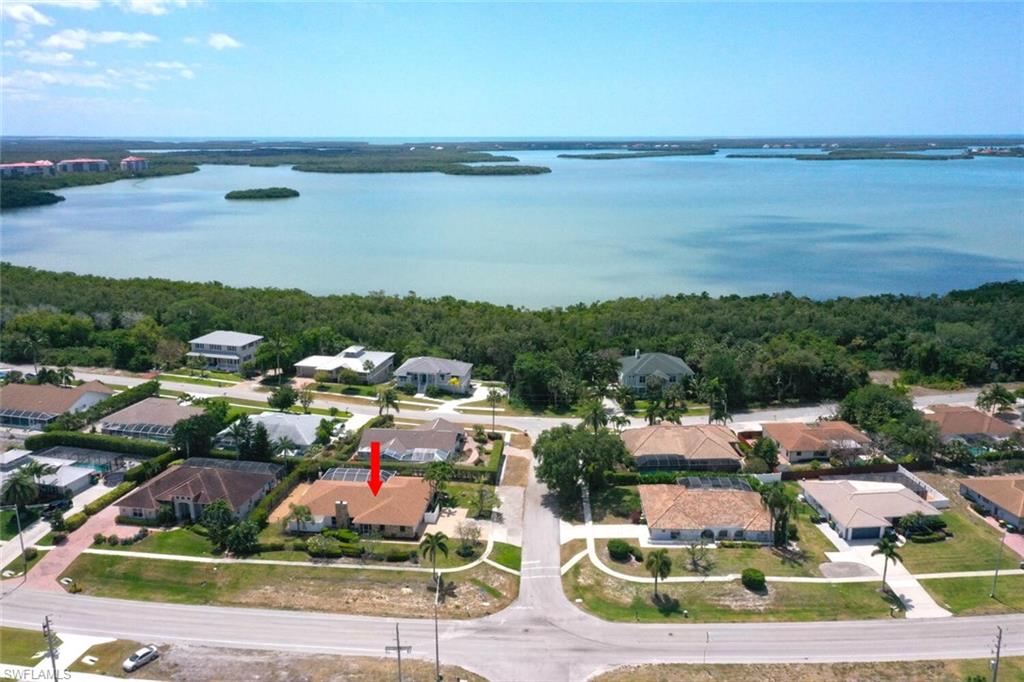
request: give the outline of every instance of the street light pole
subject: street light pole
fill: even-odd
[[[997,634],[995,648],[995,657],[992,663],[992,682],[998,682],[998,673],[1001,654],[1002,627],[997,626]]]
[[[398,677],[398,682],[402,682],[401,654],[403,650],[407,652],[411,652],[412,648],[411,646],[402,647],[400,641],[399,624],[396,623],[396,646],[386,646],[385,649],[386,653],[392,651],[397,651]]]
[[[52,665],[53,673],[55,682],[58,678],[57,674],[56,653],[54,643],[54,635],[50,618],[50,614],[44,617],[43,628],[43,633],[45,638],[46,638],[48,650]]]
[[[1006,535],[1004,531],[1001,537],[1001,541],[999,546],[991,590],[990,593],[990,598],[995,598],[996,594],[996,582],[998,577],[1001,560]]]

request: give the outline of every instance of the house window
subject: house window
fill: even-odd
[[[143,513],[141,509],[137,508],[133,508],[131,516],[135,518],[139,518],[143,517]]]
[[[728,531],[723,529],[718,532],[718,539],[727,539],[728,537]]]
[[[734,535],[734,539],[735,539],[739,540],[744,539],[745,535],[743,528],[735,531]]]
[[[638,377],[640,385],[641,384],[646,384],[646,377],[645,375],[641,375]]]

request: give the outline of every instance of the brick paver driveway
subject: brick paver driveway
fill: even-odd
[[[138,528],[132,526],[118,525],[115,520],[119,509],[115,506],[111,505],[89,519],[81,528],[70,534],[66,542],[48,551],[35,567],[30,570],[27,577],[26,586],[39,589],[58,590],[63,589],[57,581],[59,577],[82,552],[91,545],[93,536],[98,533],[108,536],[114,533],[120,537],[130,537],[137,532]]]

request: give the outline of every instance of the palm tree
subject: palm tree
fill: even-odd
[[[672,560],[666,549],[659,549],[648,553],[644,562],[644,566],[650,573],[654,579],[655,594],[656,598],[658,594],[658,583],[659,579],[667,578],[671,571],[672,564]]]
[[[773,535],[773,542],[775,546],[783,546],[787,540],[789,519],[797,513],[797,505],[795,497],[780,483],[764,486],[760,493],[769,512]]]
[[[61,385],[64,386],[69,385],[75,378],[73,371],[69,366],[62,366],[56,371],[56,375]]]
[[[885,558],[883,569],[882,584],[883,591],[885,588],[888,564],[890,561],[902,563],[902,558],[898,552],[897,544],[890,538],[884,537],[876,544],[876,548],[872,552],[872,556],[881,555]]]
[[[284,436],[273,442],[273,455],[279,455],[288,452],[296,452],[299,450],[299,446],[292,440],[286,436]]]
[[[491,388],[488,392],[486,399],[492,410],[492,432],[496,430],[495,421],[495,414],[497,405],[500,403],[503,396],[501,391],[496,388]]]
[[[252,422],[247,414],[244,414],[229,426],[228,430],[235,444],[239,457],[243,455],[248,455],[251,449],[253,430]]]
[[[976,406],[988,412],[992,412],[994,407],[996,411],[1008,409],[1014,405],[1016,401],[1016,395],[1002,385],[997,383],[979,393],[976,400]]]
[[[446,557],[448,556],[448,547],[447,543],[448,537],[441,531],[434,533],[428,533],[424,535],[419,545],[420,552],[425,558],[429,558],[432,563],[432,573],[435,584],[437,580],[436,563],[437,552],[439,552]]]
[[[619,414],[611,417],[610,422],[614,427],[617,432],[621,432],[625,428],[629,426],[631,422],[629,418],[623,414]]]
[[[651,399],[648,403],[645,413],[645,418],[649,425],[654,425],[660,421],[664,415],[664,410],[659,400]]]
[[[57,472],[56,466],[41,463],[35,460],[31,460],[20,468],[20,471],[31,478],[37,485],[41,485],[43,477]]]
[[[2,490],[3,500],[18,507],[23,507],[38,499],[39,487],[33,476],[23,468],[6,477]]]
[[[298,527],[298,532],[303,532],[305,524],[313,522],[313,517],[310,508],[304,505],[297,505],[292,503],[288,505],[290,511],[286,519],[286,525],[288,520],[295,521]]]
[[[608,416],[603,404],[599,399],[594,399],[584,404],[581,409],[580,414],[583,424],[591,428],[597,433],[608,424]]]
[[[378,389],[376,401],[379,409],[379,415],[389,414],[390,409],[394,409],[396,413],[400,411],[398,403],[398,391],[393,387],[382,387]]]
[[[39,352],[47,340],[47,336],[40,331],[34,330],[26,333],[22,341],[25,350],[32,356],[33,364],[33,372],[38,374],[38,358]]]
[[[40,385],[47,384],[60,385],[60,379],[56,371],[46,367],[43,367],[38,370],[35,382]]]

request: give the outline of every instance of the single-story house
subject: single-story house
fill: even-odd
[[[294,455],[302,453],[316,442],[318,428],[323,419],[331,420],[331,418],[318,415],[275,412],[266,412],[247,416],[254,427],[258,424],[262,424],[267,431],[269,440],[273,443],[284,440],[296,444],[295,452],[289,453]],[[229,427],[218,434],[217,441],[226,446],[234,449],[235,445]],[[336,426],[336,430],[342,427]]]
[[[845,540],[878,540],[888,529],[896,526],[901,518],[915,512],[928,516],[935,516],[941,513],[916,493],[899,483],[858,480],[805,480],[800,483],[806,502],[828,521],[833,522],[838,535]]]
[[[202,359],[208,368],[214,368],[225,371],[238,372],[244,362],[251,361],[264,337],[257,335],[232,331],[217,330],[191,340],[188,357]]]
[[[100,419],[101,432],[107,435],[147,439],[165,442],[169,441],[173,432],[173,428],[179,421],[203,414],[203,407],[180,405],[176,400],[156,397],[150,397]]]
[[[1020,431],[997,417],[967,406],[933,405],[925,409],[923,417],[938,426],[940,437],[943,443],[958,440],[970,442],[985,441],[998,441],[1008,439]]]
[[[54,473],[44,475],[39,482],[41,486],[55,490],[60,494],[67,497],[73,496],[89,488],[98,479],[99,475],[95,469],[87,466],[81,466],[78,461],[43,456],[33,455],[30,460],[55,468]]]
[[[357,453],[359,459],[369,459],[372,441],[381,442],[381,458],[410,462],[446,461],[461,453],[466,441],[466,434],[463,427],[443,419],[436,419],[431,422],[420,425],[410,429],[380,428],[364,429]]]
[[[394,373],[398,385],[414,387],[418,393],[424,393],[431,385],[450,393],[465,394],[471,392],[471,384],[472,364],[455,360],[433,357],[414,357],[405,361]]]
[[[771,439],[778,445],[780,456],[793,464],[814,460],[827,460],[833,453],[863,453],[871,442],[869,437],[845,421],[829,421],[823,420],[811,423],[801,423],[779,422],[762,424],[763,436]]]
[[[767,543],[772,541],[770,516],[759,493],[750,490],[749,486],[725,487],[717,488],[667,484],[638,485],[644,516],[650,532],[651,541],[713,542],[717,540],[740,540]]]
[[[266,463],[196,458],[190,458],[183,464],[170,467],[117,502],[120,515],[146,519],[155,519],[162,504],[170,504],[178,520],[195,521],[199,519],[204,508],[214,501],[224,499],[238,519],[244,518],[276,483],[282,470],[282,466]]]
[[[65,412],[80,412],[105,399],[113,394],[113,390],[99,381],[90,381],[74,387],[64,387],[47,384],[34,385],[30,384],[10,384],[0,389],[0,425],[39,430]]]
[[[28,450],[15,448],[0,452],[0,472],[4,473],[16,470],[29,461],[29,458],[32,453]]]
[[[289,523],[289,529],[313,532],[326,528],[351,529],[364,535],[375,532],[390,538],[418,539],[427,523],[436,521],[436,512],[431,513],[432,500],[430,484],[419,477],[399,476],[384,472],[382,485],[376,497],[367,484],[368,469],[335,468],[327,471],[322,478],[310,485],[294,504],[309,507],[313,519],[312,523],[304,523],[301,528],[294,520]]]
[[[348,370],[355,373],[361,382],[370,385],[382,383],[390,379],[395,353],[366,350],[364,346],[353,345],[334,356],[312,355],[294,364],[297,376],[311,378],[321,372],[328,374],[332,380],[338,380],[341,370]]]
[[[661,381],[663,387],[684,381],[694,375],[693,370],[680,358],[663,353],[641,353],[637,348],[633,355],[620,358],[619,384],[627,387],[639,394],[647,392],[647,384],[649,379],[656,378]]]
[[[960,492],[962,496],[984,509],[997,519],[1001,519],[1019,528],[1024,524],[1024,475],[1005,475],[1007,476],[975,477],[962,480],[960,484]]]
[[[634,458],[638,469],[645,470],[694,470],[739,471],[742,458],[737,448],[738,440],[735,434],[725,426],[708,424],[682,426],[664,422],[656,425],[624,430],[621,437],[627,449]]]

